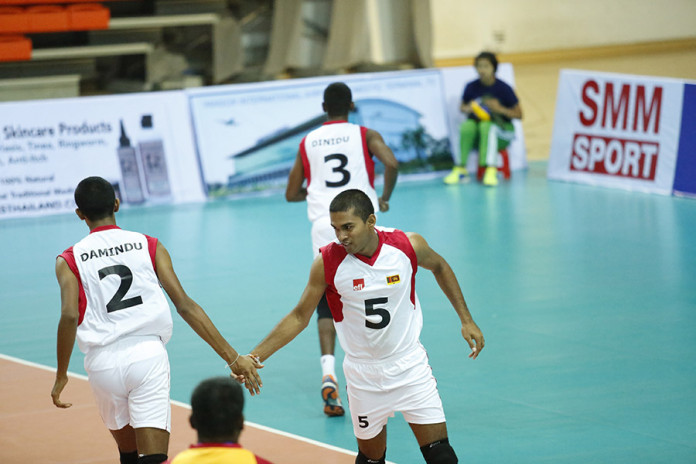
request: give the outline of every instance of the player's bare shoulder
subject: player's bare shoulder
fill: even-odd
[[[414,251],[418,252],[418,250],[428,246],[427,241],[419,234],[415,232],[404,232],[409,240],[411,244],[414,248]]]
[[[432,270],[433,266],[437,263],[438,259],[442,259],[438,254],[434,252],[427,242],[424,237],[417,233],[413,232],[405,232],[406,235],[416,255],[417,261],[419,266]]]

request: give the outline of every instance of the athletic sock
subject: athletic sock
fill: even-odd
[[[335,366],[335,355],[321,355],[320,361],[322,369],[322,377],[329,375],[336,379]]]

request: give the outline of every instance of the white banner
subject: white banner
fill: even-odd
[[[407,174],[434,171],[451,162],[450,132],[445,113],[441,73],[437,69],[394,72],[346,75],[195,89],[189,91],[194,126],[203,175],[210,196],[220,196],[284,185],[302,139],[308,132],[322,124],[325,118],[322,108],[323,92],[327,85],[341,80],[351,87],[357,111],[349,115],[351,121],[380,132],[400,162],[400,172]]]
[[[103,177],[112,183],[125,206],[158,203],[201,201],[204,197],[190,126],[186,96],[181,92],[161,92],[101,97],[5,103],[0,105],[0,219],[68,212],[74,210],[73,192],[78,182],[85,177],[95,175]]]
[[[672,194],[680,127],[684,83],[673,79],[565,70],[560,73],[548,173],[550,179],[579,182],[593,185],[664,194]]]
[[[201,201],[211,197],[284,185],[303,136],[326,120],[321,106],[324,88],[333,81],[344,81],[351,87],[357,110],[349,116],[351,121],[379,131],[398,159],[401,174],[419,174],[447,169],[451,166],[453,150],[458,156],[460,115],[458,108],[464,84],[477,76],[472,67],[420,70],[333,76],[202,88],[193,90],[7,103],[0,104],[0,219],[69,212],[74,209],[73,190],[82,177],[101,175],[113,184],[124,206]],[[513,170],[526,166],[522,128],[517,125],[517,137],[509,151]],[[512,66],[504,64],[499,69],[500,77],[513,85]]]
[[[457,162],[460,158],[460,126],[466,118],[460,110],[463,92],[466,84],[478,78],[478,74],[473,66],[442,68],[440,71],[443,77],[446,110],[450,129],[452,150],[454,158]],[[523,169],[527,167],[526,149],[521,120],[514,119],[513,124],[515,131],[515,138],[508,147],[508,152],[511,170]],[[513,68],[510,63],[500,63],[495,76],[515,89],[515,84]],[[469,156],[467,165],[469,172],[476,172],[477,166],[477,156]]]

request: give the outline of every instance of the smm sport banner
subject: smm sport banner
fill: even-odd
[[[124,206],[178,202],[201,201],[204,197],[189,121],[187,97],[181,92],[159,92],[128,95],[4,103],[0,104],[0,219],[70,212],[76,208],[72,195],[78,182],[88,176],[101,176],[112,183]]]
[[[662,194],[672,194],[682,119],[683,81],[672,79],[578,71],[562,70],[560,74],[548,171],[548,177],[552,179]]]

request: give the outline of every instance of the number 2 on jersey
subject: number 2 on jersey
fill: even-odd
[[[347,156],[343,154],[330,154],[324,157],[324,161],[327,163],[332,160],[336,160],[340,163],[332,168],[332,172],[341,174],[341,179],[337,181],[325,181],[326,186],[332,188],[341,187],[347,184],[350,180],[350,172],[343,168],[347,167],[348,160]]]
[[[106,306],[108,313],[138,305],[143,303],[141,295],[126,299],[123,298],[130,288],[132,284],[133,276],[131,271],[126,265],[115,265],[100,269],[98,273],[100,280],[112,274],[118,275],[121,279],[120,285],[116,292]]]

